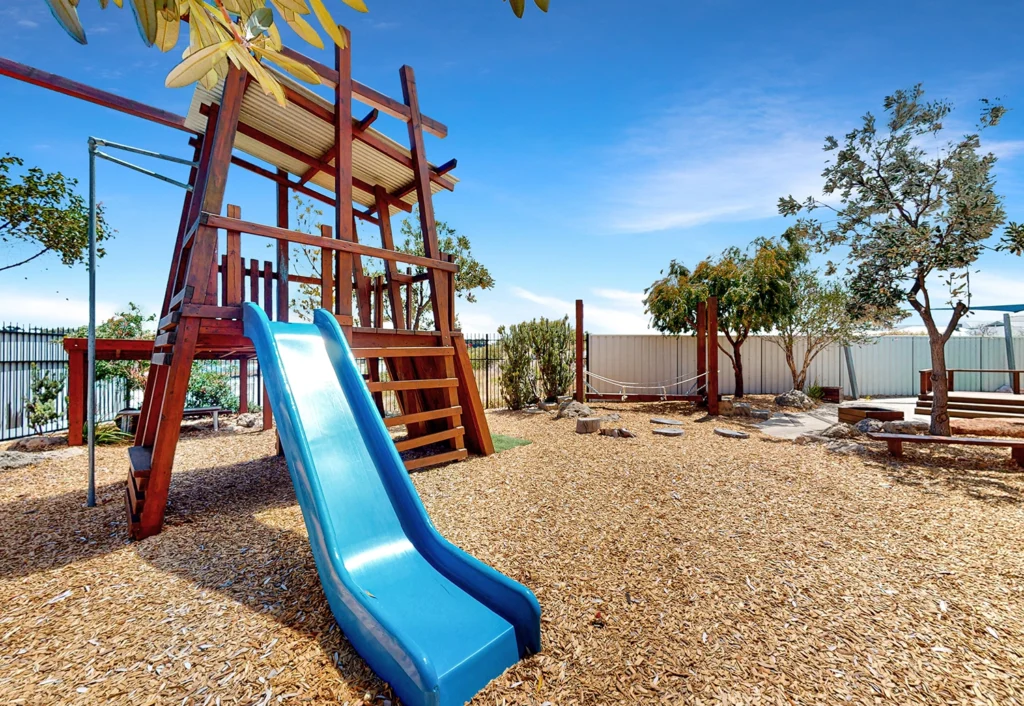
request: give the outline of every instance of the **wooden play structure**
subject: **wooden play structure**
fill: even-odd
[[[466,458],[469,452],[488,455],[494,451],[465,342],[455,326],[454,257],[439,250],[432,200],[433,192],[454,189],[454,159],[438,167],[426,161],[424,133],[445,137],[446,126],[422,114],[413,69],[405,65],[399,71],[403,96],[401,103],[351,78],[351,43],[347,49],[335,48],[333,69],[287,49],[288,55],[311,66],[332,91],[331,101],[280,74],[288,104],[282,108],[236,67],[212,91],[197,86],[187,116],[180,116],[0,58],[0,73],[183,131],[194,156],[173,247],[157,335],[146,354],[151,364],[134,446],[130,449],[126,499],[132,537],[143,538],[161,531],[193,360],[205,358],[250,359],[254,354],[251,341],[243,335],[242,303],[258,302],[272,320],[289,321],[290,283],[319,285],[322,307],[334,313],[357,358],[365,359],[370,393],[395,391],[402,413],[385,421],[389,427],[405,425],[409,436],[396,445],[399,450],[444,448],[405,462],[409,470]],[[244,220],[239,207],[225,204],[225,191],[231,165],[273,181],[277,216],[273,226]],[[334,208],[334,222],[315,236],[289,229],[288,200],[292,190]],[[396,251],[390,217],[417,206],[425,256],[411,255]],[[435,329],[428,331],[407,329],[409,288],[420,281],[428,285]],[[317,279],[290,273],[291,244],[319,249],[321,274]],[[382,112],[407,124],[408,149],[371,127]],[[274,256],[266,262],[242,258],[243,238],[274,244]],[[379,227],[380,248],[358,242],[355,219]],[[363,257],[383,260],[384,275],[372,279],[364,275]],[[143,345],[104,342],[110,355]],[[354,100],[371,109],[364,116],[353,116]],[[270,169],[235,154],[236,150],[269,165]],[[398,265],[422,267],[420,276]]]
[[[643,385],[609,379],[588,370],[584,331],[584,305],[582,300],[576,300],[576,351],[575,399],[582,402],[587,400],[648,402],[657,401],[691,401],[704,405],[712,416],[718,416],[720,397],[718,379],[719,374],[717,333],[718,329],[718,297],[709,297],[706,302],[698,303],[695,324],[697,344],[697,375],[686,378],[677,378],[656,383]],[[620,389],[619,393],[601,393],[592,386],[590,380],[597,380]],[[691,382],[691,390],[682,394],[669,394],[667,389]]]

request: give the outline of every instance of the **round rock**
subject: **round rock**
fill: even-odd
[[[671,437],[682,437],[686,433],[682,429],[671,427],[661,427],[653,429],[653,434]]]
[[[665,426],[682,426],[683,422],[678,420],[662,418],[650,418],[650,423]]]
[[[749,434],[743,432],[719,428],[715,428],[714,433],[722,437],[738,439],[745,439],[749,438]]]

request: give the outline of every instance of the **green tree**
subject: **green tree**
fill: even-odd
[[[888,326],[904,316],[899,311],[871,312],[853,298],[848,288],[840,282],[822,279],[818,271],[803,269],[795,273],[792,283],[792,306],[776,323],[777,335],[770,340],[782,349],[792,377],[793,389],[806,390],[808,369],[818,355],[833,345],[846,346],[870,341],[868,333],[872,328]]]
[[[96,338],[137,339],[150,339],[154,337],[154,330],[150,325],[157,319],[155,314],[146,315],[138,305],[129,301],[128,310],[116,313],[108,319],[98,324],[96,328]],[[97,360],[96,365],[96,381],[118,379],[124,381],[125,407],[131,407],[133,392],[144,390],[150,363],[146,360]],[[88,327],[82,326],[67,334],[69,338],[86,338]]]
[[[322,0],[129,0],[140,33],[145,44],[166,52],[177,46],[183,18],[187,23],[188,46],[181,62],[169,73],[164,83],[169,87],[183,87],[198,81],[209,89],[226,75],[231,64],[237,65],[257,81],[266,94],[274,96],[280,104],[285,105],[284,89],[261,62],[269,61],[301,80],[316,84],[321,83],[319,75],[309,67],[284,53],[278,26],[282,20],[306,43],[322,50],[324,43],[318,32],[305,18],[312,12],[321,28],[333,42],[344,48],[347,43],[345,35],[333,18]],[[46,0],[55,19],[73,39],[82,44],[88,41],[77,12],[78,0]],[[341,0],[349,7],[361,12],[369,11],[363,0]],[[525,0],[507,0],[517,16],[523,17]],[[546,12],[550,0],[534,0],[537,7]],[[98,0],[101,8],[107,8],[109,0]],[[116,7],[121,8],[124,0],[113,0]]]
[[[186,397],[186,406],[199,408],[206,407],[217,407],[237,412],[239,405],[238,397],[234,394],[229,376],[217,369],[212,361],[194,361],[191,372]]]
[[[42,372],[34,362],[30,369],[31,378],[30,385],[30,396],[25,405],[26,414],[29,425],[36,434],[42,434],[47,425],[57,420],[60,416],[57,409],[57,402],[64,389],[65,378],[61,376],[51,377],[48,373]]]
[[[575,359],[575,334],[567,316],[560,320],[538,319],[522,326],[528,326],[532,354],[537,366],[541,391],[546,399],[550,400],[567,393],[573,384]]]
[[[528,321],[506,327],[502,326],[498,328],[498,333],[501,338],[501,347],[503,359],[499,374],[499,382],[503,398],[509,409],[516,410],[522,409],[536,400],[536,375],[534,367],[532,326]]]
[[[898,91],[884,99],[885,125],[881,130],[870,112],[840,141],[830,135],[825,141],[825,150],[834,156],[823,172],[825,196],[837,196],[837,205],[811,197],[800,203],[791,196],[779,199],[780,214],[792,216],[824,208],[831,212],[828,225],[808,215],[799,219],[797,226],[819,251],[841,246],[846,249],[850,291],[858,302],[883,311],[906,304],[918,313],[927,331],[931,350],[933,399],[930,430],[934,435],[950,435],[944,346],[970,307],[970,269],[984,250],[1004,250],[1020,255],[1024,245],[1024,226],[1010,223],[1001,242],[993,242],[993,236],[1006,220],[1001,197],[995,193],[995,155],[981,151],[980,131],[996,126],[1007,110],[1000,104],[984,101],[977,130],[958,139],[944,140],[945,123],[953,107],[945,100],[926,101],[921,86]],[[941,301],[953,307],[952,317],[943,329],[936,323],[932,310]],[[942,292],[935,300],[931,297],[934,290]]]
[[[15,268],[50,253],[56,254],[64,265],[69,266],[85,262],[88,248],[88,207],[85,201],[75,190],[77,180],[66,177],[61,172],[47,173],[36,167],[29,168],[20,177],[12,176],[12,168],[20,168],[24,163],[21,158],[7,154],[0,158],[0,240],[6,243],[25,244],[32,254],[27,257],[18,254],[11,262],[0,265],[0,272]],[[102,207],[97,206],[97,242],[106,240],[111,234],[103,217]],[[97,253],[101,258],[105,252],[99,246]]]
[[[476,302],[476,290],[493,289],[494,280],[488,269],[473,256],[471,244],[468,236],[459,233],[444,221],[436,221],[439,248],[441,252],[454,255],[454,262],[458,268],[455,274],[455,295],[470,303]],[[412,321],[406,324],[412,330],[433,329],[434,324],[431,304],[429,282],[421,281],[412,286]],[[418,214],[415,208],[413,213],[402,221],[400,231],[405,240],[397,249],[405,253],[420,256],[425,255]],[[426,268],[416,266],[414,273],[425,274]]]
[[[729,344],[728,349],[719,343],[719,347],[731,361],[735,379],[735,398],[744,396],[742,346],[751,334],[770,330],[792,309],[791,282],[795,270],[806,258],[805,249],[794,231],[788,231],[779,239],[758,238],[746,252],[737,247],[729,247],[716,259],[709,258],[700,262],[692,271],[677,261],[671,261],[667,274],[645,290],[645,310],[651,315],[653,327],[664,333],[677,334],[696,331],[696,307],[710,296],[718,297],[718,314],[719,330]]]

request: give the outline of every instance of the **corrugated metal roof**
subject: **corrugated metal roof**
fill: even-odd
[[[280,141],[314,159],[320,160],[332,150],[334,143],[332,125],[292,102],[283,108],[253,80],[244,94],[240,111],[240,121]],[[395,193],[412,183],[414,176],[412,170],[361,141],[353,140],[353,175],[369,184],[383,186],[388,193]],[[235,142],[235,149],[297,176],[305,174],[309,167],[303,162],[245,135],[237,134]],[[187,127],[205,135],[207,119],[200,111],[201,105],[220,104],[224,84],[223,80],[210,90],[197,84],[186,119]],[[272,72],[279,81],[330,112],[334,112],[333,105],[305,87],[276,72]],[[323,172],[319,172],[309,181],[333,194],[335,178]],[[353,201],[367,207],[375,206],[373,194],[353,187]],[[367,131],[405,155],[411,156],[408,149],[370,127]],[[415,190],[401,199],[410,205],[416,204],[417,198]],[[441,185],[431,182],[432,194],[442,190]],[[458,181],[449,173],[445,177],[453,182]],[[399,210],[392,205],[392,215]]]

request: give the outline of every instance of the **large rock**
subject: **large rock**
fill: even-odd
[[[884,422],[882,427],[884,432],[889,433],[917,435],[926,435],[929,431],[929,423],[924,421],[912,420],[898,420]]]
[[[862,434],[851,425],[845,423],[839,422],[827,428],[819,433],[820,436],[832,439],[850,439],[858,437]]]
[[[559,410],[556,416],[556,419],[566,418],[593,417],[594,413],[592,409],[585,404],[572,400],[568,400],[559,405]]]
[[[853,425],[856,430],[862,434],[873,433],[877,433],[883,431],[884,423],[880,420],[872,418],[865,418]]]
[[[734,402],[732,406],[732,412],[733,416],[747,417],[751,416],[752,408],[751,404],[742,402]]]
[[[867,452],[867,448],[858,443],[847,440],[834,440],[826,443],[825,448],[830,452],[842,455],[846,455],[863,454]]]
[[[775,398],[775,405],[782,407],[787,407],[808,410],[815,407],[815,402],[807,395],[801,391],[793,389],[786,393],[779,395]]]
[[[769,420],[772,416],[772,412],[769,410],[756,409],[751,411],[751,416],[756,419],[761,420]]]
[[[8,451],[24,452],[33,453],[50,450],[57,446],[61,446],[66,445],[66,439],[62,437],[42,436],[31,436],[17,440],[8,447]]]
[[[9,450],[0,452],[0,470],[10,470],[29,466],[39,461],[39,456],[29,453]]]
[[[1024,438],[1024,420],[988,418],[978,418],[976,419],[951,419],[951,428],[953,433],[959,435],[1014,438]]]
[[[601,429],[602,418],[598,417],[578,417],[576,420],[576,434],[589,434],[599,432]]]
[[[235,420],[235,424],[240,427],[250,428],[254,428],[258,425],[262,426],[262,415],[253,413],[246,413],[244,414],[239,414]]]

